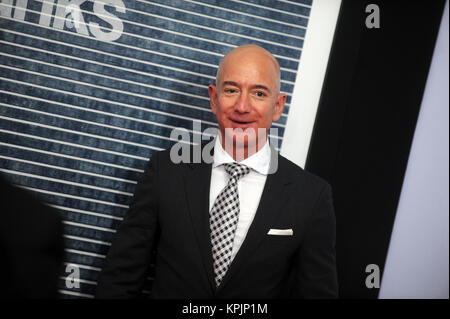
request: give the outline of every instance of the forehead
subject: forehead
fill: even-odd
[[[271,85],[276,85],[279,76],[276,61],[266,52],[258,50],[242,50],[240,51],[232,52],[224,58],[220,66],[217,79],[220,84],[225,81],[231,81],[239,83],[243,82],[247,83]]]

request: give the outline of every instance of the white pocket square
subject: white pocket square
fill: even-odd
[[[293,230],[291,229],[270,229],[268,233],[266,234],[271,235],[289,236],[291,236],[293,235]]]

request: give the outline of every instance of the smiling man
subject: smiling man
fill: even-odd
[[[255,45],[246,45],[238,48],[230,52],[222,61],[219,67],[216,79],[217,86],[209,85],[209,93],[212,111],[217,117],[222,144],[227,151],[235,160],[240,161],[251,156],[263,147],[267,140],[268,131],[273,122],[277,121],[281,116],[286,99],[286,94],[280,94],[280,69],[277,61],[269,52]]]
[[[138,185],[131,205],[120,227],[107,257],[98,283],[97,298],[129,298],[138,296],[146,277],[152,251],[156,249],[155,276],[151,294],[156,298],[337,298],[337,280],[335,260],[335,221],[330,188],[326,182],[306,172],[277,153],[268,142],[267,133],[273,121],[279,120],[287,97],[280,92],[280,70],[276,59],[267,51],[257,45],[246,45],[233,50],[224,57],[218,69],[216,84],[208,86],[212,112],[216,115],[219,126],[219,134],[214,143],[212,163],[173,163],[169,151],[155,153]]]

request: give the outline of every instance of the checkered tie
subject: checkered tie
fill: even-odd
[[[227,271],[230,262],[235,232],[239,216],[240,207],[237,184],[238,180],[250,172],[250,168],[244,165],[236,163],[228,163],[224,165],[226,172],[230,175],[230,179],[224,189],[220,192],[215,201],[210,213],[210,224],[212,248],[216,286],[220,285],[222,279]]]

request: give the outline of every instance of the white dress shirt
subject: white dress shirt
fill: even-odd
[[[264,187],[269,170],[271,154],[271,150],[268,140],[263,147],[258,152],[238,163],[248,166],[252,171],[238,180],[238,190],[240,205],[240,211],[234,239],[232,253],[230,263],[235,257],[245,238],[256,213]],[[230,177],[222,164],[236,162],[223,148],[218,137],[216,139],[214,149],[214,153],[211,178],[210,193],[209,210],[210,212],[217,197],[227,184]]]

